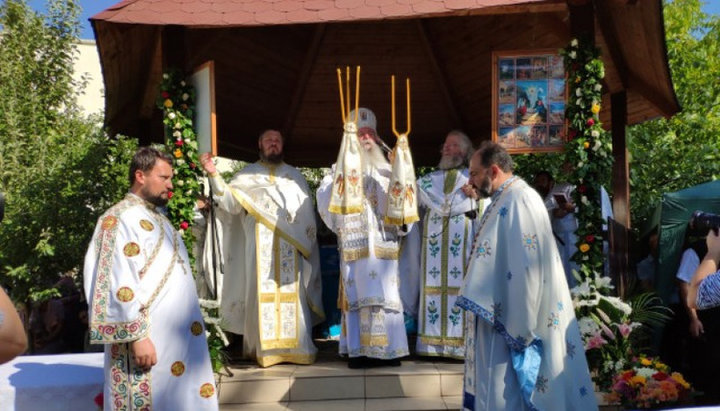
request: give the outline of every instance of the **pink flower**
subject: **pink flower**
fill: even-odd
[[[180,227],[182,230],[186,230],[189,226],[189,223],[186,221],[184,221],[180,223]]]
[[[628,324],[626,323],[622,323],[624,324],[618,324],[617,327],[621,334],[623,338],[627,338],[632,331],[632,327]]]
[[[611,329],[606,325],[601,323],[600,326],[601,327],[603,332],[609,339],[614,340],[615,338],[615,336]]]
[[[595,349],[593,348],[598,348],[608,343],[607,342],[604,338],[598,334],[597,334],[593,336],[587,341],[587,345],[586,350]]]
[[[592,118],[591,118],[587,120],[587,125],[589,126],[593,126],[595,123],[594,119]]]

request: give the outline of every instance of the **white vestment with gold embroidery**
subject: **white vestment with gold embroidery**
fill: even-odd
[[[260,161],[243,168],[227,185],[219,176],[210,179],[219,209],[227,213],[223,221],[225,266],[221,302],[222,327],[231,332],[243,335],[243,352],[265,367],[284,362],[307,364],[314,362],[317,350],[312,341],[312,326],[323,320],[321,279],[314,210],[307,183],[298,170],[284,163],[272,165]]]
[[[385,224],[384,217],[390,173],[388,166],[382,169],[374,168],[363,175],[364,193],[364,210],[359,213],[341,215],[328,212],[332,185],[332,176],[325,176],[317,192],[318,210],[324,222],[338,237],[338,245],[340,257],[341,281],[340,299],[343,318],[339,352],[354,357],[364,356],[383,359],[399,358],[409,354],[399,287],[402,280],[398,268],[402,232],[398,226]]]
[[[199,410],[218,410],[218,403],[203,322],[187,252],[181,237],[166,218],[151,205],[133,194],[128,194],[126,198],[107,211],[99,220],[85,258],[84,275],[84,288],[89,305],[90,343],[105,344],[105,367],[104,410],[136,410],[145,409],[168,410],[188,409]],[[155,346],[158,363],[148,372],[144,372],[136,367],[131,357],[130,342],[148,337]]]
[[[480,208],[476,201],[466,196],[461,188],[469,182],[468,169],[453,169],[449,170],[437,170],[422,177],[417,182],[419,203],[424,211],[422,225],[422,249],[420,257],[420,285],[416,352],[420,355],[449,357],[459,359],[464,358],[464,329],[465,325],[464,312],[455,303],[465,275],[465,266],[470,253],[475,224],[479,221],[488,201],[481,201]],[[471,218],[465,213],[473,213]]]

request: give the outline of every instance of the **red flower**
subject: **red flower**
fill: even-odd
[[[570,129],[568,135],[569,133],[569,139],[572,140],[577,136],[578,132],[576,129]]]
[[[97,406],[102,409],[104,402],[104,395],[102,391],[95,396],[94,401]]]
[[[195,169],[196,168],[196,164],[194,162],[190,162],[189,165],[189,166],[191,169]]]
[[[587,125],[589,126],[593,126],[595,123],[594,119],[592,118],[591,118],[587,120]]]
[[[590,243],[594,242],[595,238],[594,235],[590,234],[587,234],[585,238],[586,242]]]
[[[175,145],[179,147],[183,145],[184,144],[183,140],[179,139],[178,138],[175,142]]]
[[[189,227],[189,223],[186,221],[184,221],[180,223],[180,229],[185,230]]]
[[[171,199],[173,197],[173,193],[172,191],[168,191],[168,199]]]
[[[578,187],[578,191],[581,193],[585,193],[587,189],[587,188],[584,184],[579,186]]]
[[[166,91],[162,91],[161,95],[163,99],[168,99],[170,96],[170,94]]]
[[[661,371],[658,371],[658,372],[652,375],[652,378],[657,381],[661,381],[665,380],[669,377],[668,374],[665,373]]]

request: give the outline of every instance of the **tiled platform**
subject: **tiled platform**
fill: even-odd
[[[347,363],[340,359],[319,358],[318,362],[308,366],[283,364],[264,369],[251,365],[232,366],[233,377],[222,376],[219,388],[219,398],[222,410],[320,410],[324,411],[347,410],[436,410],[460,409],[460,397],[462,390],[463,363],[439,360],[405,359],[401,367],[385,367],[354,370],[347,368]]]

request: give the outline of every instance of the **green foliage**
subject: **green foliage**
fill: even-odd
[[[604,222],[602,217],[600,195],[602,185],[606,184],[611,173],[613,157],[610,136],[601,126],[599,116],[602,91],[602,79],[604,75],[604,67],[597,48],[586,39],[573,39],[565,49],[561,50],[568,78],[569,96],[565,115],[568,122],[568,139],[564,151],[564,163],[569,164],[572,170],[569,181],[577,187],[573,192],[573,202],[577,207],[575,214],[578,221],[577,238],[577,251],[571,258],[579,265],[579,279],[592,278],[602,274],[604,259],[602,247],[602,226]]]
[[[76,2],[69,0],[51,0],[47,6],[47,16],[32,12],[22,0],[9,0],[0,5],[0,25],[4,28],[0,40],[0,189],[7,194],[6,216],[0,227],[0,283],[9,288],[15,301],[40,301],[59,295],[54,286],[61,274],[78,272],[97,217],[127,191],[127,165],[136,143],[126,139],[109,140],[98,125],[98,119],[85,119],[76,106],[76,98],[83,85],[72,79],[73,59],[76,54],[79,9]]]
[[[682,111],[669,119],[661,118],[628,128],[628,148],[631,154],[631,210],[635,227],[647,217],[665,192],[675,191],[720,177],[720,17],[703,13],[701,0],[675,0],[664,2],[665,31],[668,56],[673,83]]]
[[[202,175],[199,165],[197,140],[193,126],[195,91],[191,84],[186,81],[181,72],[171,71],[163,74],[157,105],[163,112],[163,123],[165,127],[166,143],[167,149],[174,161],[173,168],[175,174],[173,180],[173,191],[167,206],[168,218],[182,235],[185,244],[190,253],[191,267],[195,267],[195,256],[189,251],[194,249],[195,237],[190,227],[193,225],[196,202],[201,193],[199,179]]]

